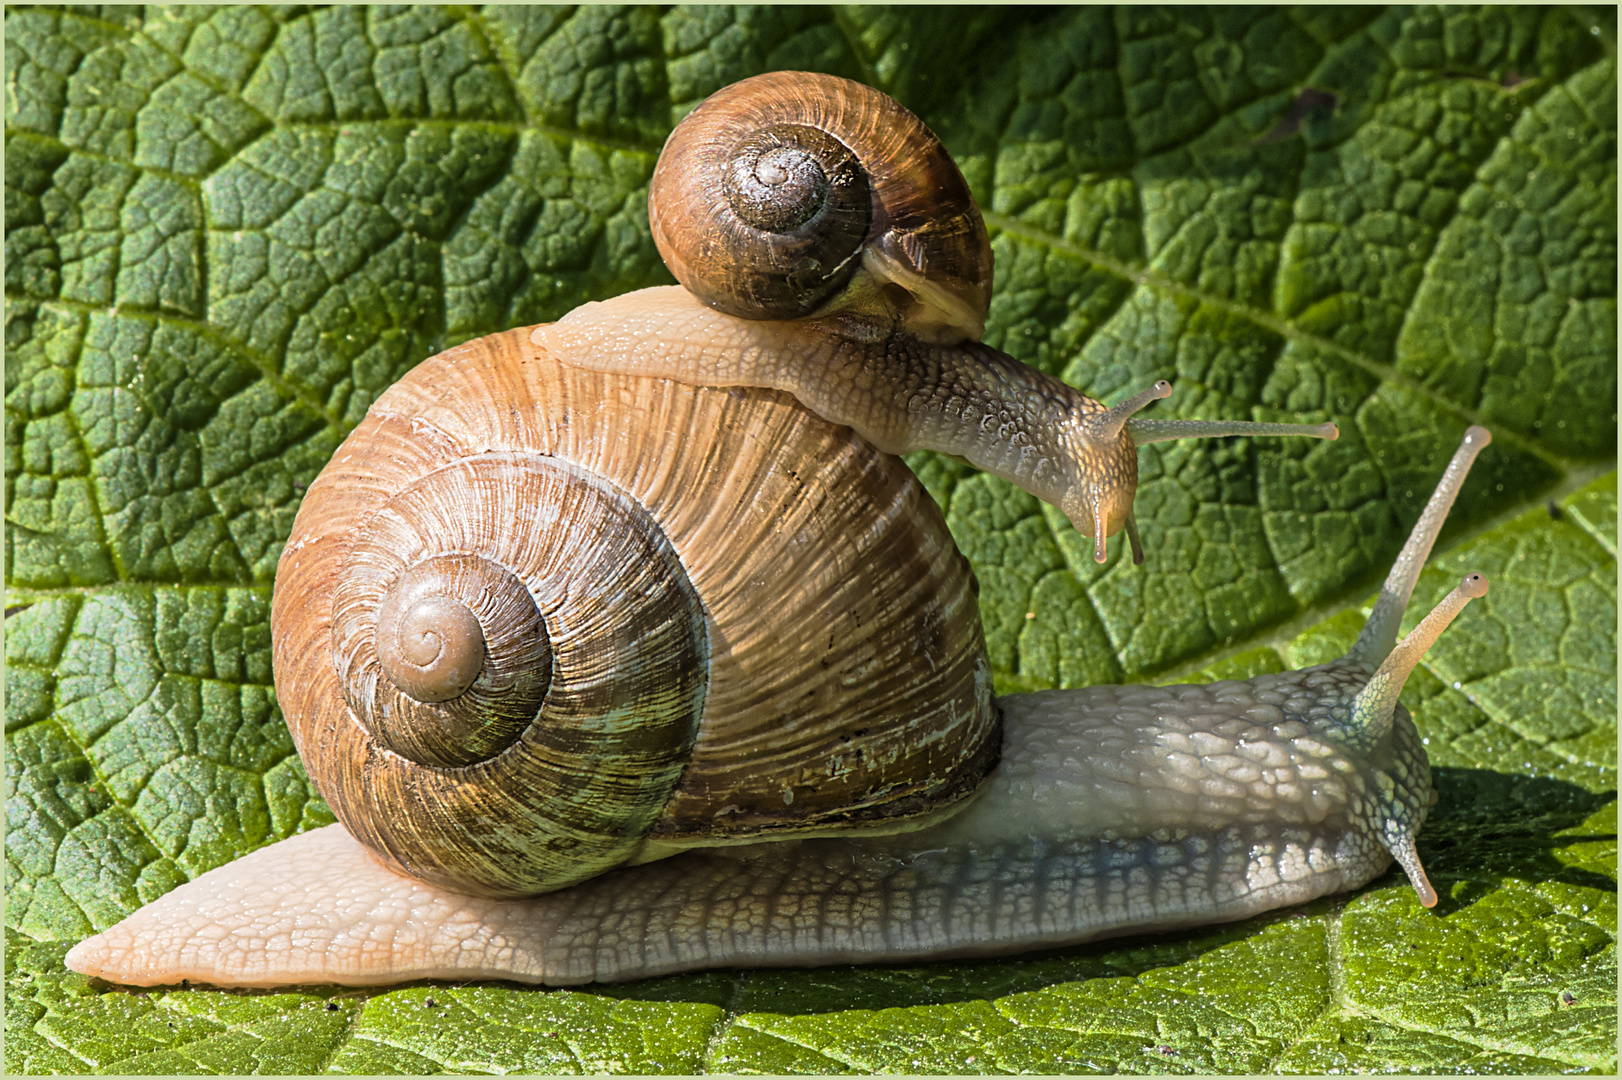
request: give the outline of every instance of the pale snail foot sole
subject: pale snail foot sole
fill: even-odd
[[[719,948],[706,960],[654,948],[638,962],[600,970],[596,950],[559,933],[558,919],[570,905],[566,893],[520,901],[462,897],[403,877],[385,868],[336,824],[274,844],[197,878],[68,951],[67,967],[120,985],[151,986],[190,982],[243,987],[274,987],[305,984],[388,985],[420,979],[469,980],[496,979],[557,985],[651,976],[678,970],[719,966],[769,967],[881,961],[890,963],[1009,954],[1128,934],[1140,934],[1234,920],[1308,900],[1346,884],[1337,874],[1263,886],[1201,912],[1083,920],[1083,926],[1028,928],[1014,940],[919,941],[871,956],[848,941],[843,947],[751,948],[742,941]],[[633,899],[642,890],[632,884],[620,897]]]
[[[541,968],[538,942],[523,940],[526,902],[465,897],[408,879],[383,867],[339,825],[331,825],[274,844],[200,876],[69,951],[65,961],[71,970],[121,984],[147,986],[191,981],[253,988],[302,984],[384,985],[419,979],[503,979],[539,981]]]

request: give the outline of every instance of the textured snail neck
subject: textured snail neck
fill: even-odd
[[[741,319],[714,309],[680,287],[652,288],[577,308],[556,323],[535,328],[531,340],[563,363],[604,373],[660,378],[704,386],[757,386],[787,391],[824,419],[848,426],[880,450],[894,454],[928,449],[956,455],[1058,507],[1083,535],[1093,537],[1099,562],[1105,558],[1104,539],[1128,525],[1137,482],[1136,446],[1130,429],[1132,412],[1171,392],[1164,382],[1113,409],[989,346],[974,342],[947,343],[920,339],[905,323],[912,300],[894,297],[894,289],[859,273],[837,303],[807,320]],[[1266,425],[1222,424],[1220,434],[1288,434],[1335,438],[1334,425]]]
[[[703,385],[763,386],[787,391],[825,419],[849,426],[877,448],[894,455],[928,448],[954,454],[1057,505],[1085,532],[1092,534],[1092,487],[1126,485],[1125,507],[1135,486],[1135,452],[1128,438],[1097,444],[1087,438],[1088,418],[1104,413],[1104,407],[1071,387],[988,346],[972,343],[948,346],[921,341],[886,324],[882,312],[843,314],[820,320],[748,320],[713,310],[682,288],[649,289],[576,309],[557,323],[537,328],[532,339],[565,363],[604,372],[666,378]]]
[[[378,615],[377,650],[384,673],[402,691],[419,702],[434,703],[450,700],[463,694],[477,678],[485,662],[485,638],[476,616],[462,603],[445,596],[425,596],[410,602],[408,607],[390,603],[401,591],[393,591]]]

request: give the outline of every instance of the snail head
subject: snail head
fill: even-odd
[[[1435,798],[1426,754],[1413,721],[1398,699],[1405,682],[1432,645],[1472,599],[1486,596],[1490,585],[1483,574],[1470,572],[1398,643],[1396,632],[1425,562],[1477,455],[1492,440],[1487,428],[1471,426],[1395,562],[1361,634],[1346,655],[1330,663],[1252,681],[1273,684],[1289,706],[1285,712],[1308,728],[1308,737],[1294,741],[1298,752],[1324,759],[1332,772],[1343,770],[1336,762],[1358,761],[1357,771],[1366,775],[1364,796],[1347,804],[1363,826],[1404,869],[1424,906],[1433,907],[1439,900],[1418,855],[1415,839]]]

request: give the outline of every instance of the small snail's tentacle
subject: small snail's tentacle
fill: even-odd
[[[1118,481],[1113,485],[1095,482],[1090,485],[1095,562],[1104,564],[1108,559],[1107,538],[1113,531],[1110,527],[1112,520],[1121,520],[1128,531],[1135,566],[1143,563],[1141,542],[1131,510],[1131,496],[1136,487],[1135,456],[1130,471],[1132,482],[1125,494],[1125,512],[1112,519],[1111,510],[1118,511],[1123,484]],[[1102,447],[1120,442],[1122,432],[1134,414],[1156,401],[1169,397],[1173,389],[1169,381],[1159,380],[1149,389],[1104,410],[1086,415],[1084,420],[1089,443]]]
[[[1372,669],[1380,665],[1392,650],[1403,614],[1421,570],[1476,457],[1492,441],[1489,430],[1481,426],[1471,426],[1466,431],[1462,441],[1390,571],[1369,618],[1346,658]]]
[[[1349,729],[1358,745],[1372,746],[1389,732],[1401,689],[1418,662],[1470,600],[1488,594],[1488,582],[1484,575],[1473,573],[1468,575],[1391,651],[1354,701]]]
[[[1134,419],[1128,423],[1134,442],[1140,446],[1152,443],[1179,439],[1236,436],[1299,436],[1320,438],[1332,441],[1338,439],[1338,427],[1332,421],[1315,425],[1235,421],[1159,419]]]
[[[1096,440],[1102,443],[1116,440],[1133,415],[1157,400],[1163,400],[1172,394],[1172,386],[1169,381],[1159,380],[1151,388],[1129,398],[1107,409],[1103,414],[1094,416],[1091,421],[1092,432]]]
[[[1144,554],[1142,545],[1135,519],[1135,515],[1128,513],[1125,522],[1125,528],[1129,541],[1134,565],[1141,565],[1144,561]]]
[[[1092,514],[1095,562],[1102,564],[1106,562],[1108,557],[1106,529],[1107,513],[1102,493],[1094,491],[1093,495]]]

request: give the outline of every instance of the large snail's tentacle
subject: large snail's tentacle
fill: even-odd
[[[1098,561],[1104,560],[1103,539],[1123,529],[1136,491],[1137,467],[1132,414],[1172,391],[1164,381],[1113,409],[991,347],[976,343],[936,344],[905,334],[883,334],[861,319],[744,320],[711,308],[680,287],[661,287],[585,305],[533,333],[533,341],[564,363],[606,373],[650,377],[706,386],[760,386],[787,391],[825,419],[849,426],[879,449],[895,454],[928,449],[954,454],[1060,508],[1083,535],[1095,537]],[[1155,429],[1156,439],[1256,433],[1337,437],[1335,426],[1195,422],[1190,430]]]
[[[1374,669],[1330,734],[1332,739],[1360,756],[1376,753],[1388,742],[1399,714],[1399,695],[1409,675],[1425,654],[1471,599],[1485,596],[1489,585],[1483,574],[1469,574],[1398,644],[1393,647],[1402,615],[1425,563],[1477,455],[1492,439],[1486,427],[1470,426],[1391,569],[1370,616],[1354,645],[1337,664],[1350,670],[1366,672]],[[1404,869],[1424,906],[1433,907],[1439,900],[1417,853],[1416,840],[1427,807],[1393,797],[1398,781],[1384,771],[1376,774],[1382,842]]]
[[[1355,751],[1372,752],[1392,731],[1401,689],[1420,659],[1471,599],[1487,595],[1488,583],[1484,576],[1474,572],[1466,576],[1387,657],[1351,704],[1351,717],[1343,733],[1336,733],[1337,741]],[[1392,798],[1395,783],[1385,775],[1377,776],[1381,798],[1382,842],[1406,872],[1423,906],[1434,907],[1439,898],[1425,871],[1415,846],[1418,830],[1423,820],[1422,808],[1408,801]]]
[[[1469,428],[1390,571],[1371,614],[1347,658],[1361,663],[1370,669],[1378,667],[1392,650],[1403,614],[1422,569],[1476,457],[1491,441],[1490,430],[1478,425]]]
[[[1488,580],[1478,572],[1466,576],[1389,654],[1354,701],[1350,726],[1362,742],[1372,743],[1382,738],[1389,732],[1401,689],[1424,654],[1471,600],[1488,594]]]

